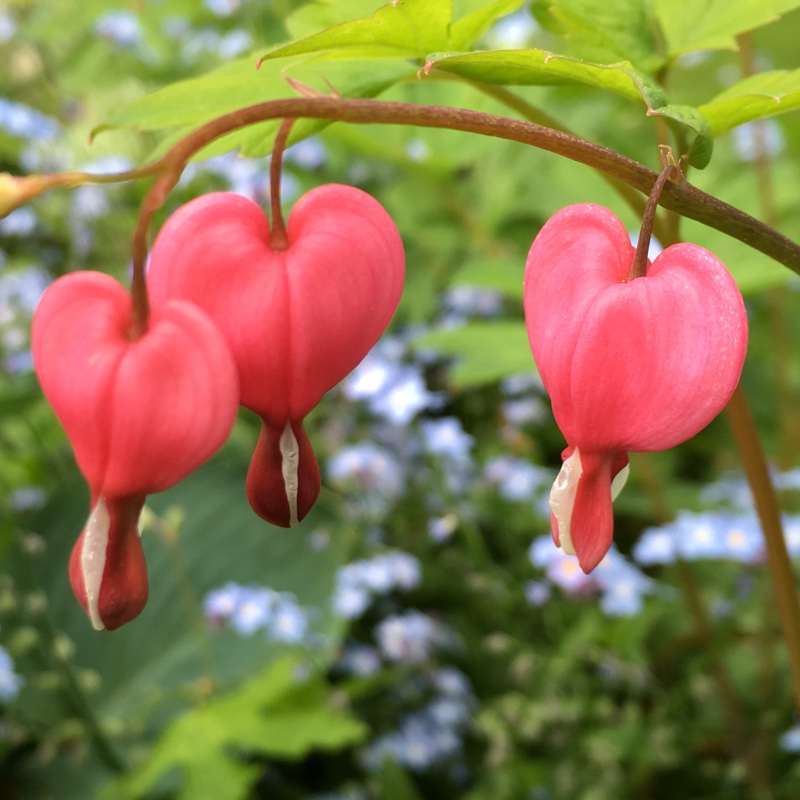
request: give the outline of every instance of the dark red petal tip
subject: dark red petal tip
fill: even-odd
[[[246,482],[247,497],[253,510],[264,520],[280,527],[293,527],[303,520],[312,507],[319,494],[321,482],[319,466],[311,444],[300,420],[286,423],[282,430],[264,422],[250,465]]]

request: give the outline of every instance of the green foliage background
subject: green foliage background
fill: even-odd
[[[256,424],[244,413],[223,453],[180,485],[150,500],[145,542],[152,589],[147,609],[136,622],[110,636],[93,633],[72,597],[65,570],[69,552],[86,516],[87,497],[66,442],[31,373],[0,370],[0,635],[26,684],[1,712],[9,733],[0,745],[0,796],[27,800],[312,798],[348,785],[390,800],[422,798],[794,798],[800,795],[800,766],[776,741],[793,722],[787,664],[762,566],[743,570],[756,589],[744,600],[735,599],[742,571],[732,566],[684,565],[662,576],[671,590],[632,619],[610,619],[592,602],[559,595],[541,610],[526,606],[520,586],[534,574],[524,550],[547,523],[483,490],[476,493],[451,545],[438,550],[425,535],[431,495],[448,495],[441,465],[430,467],[434,482],[412,484],[382,525],[390,542],[420,557],[425,579],[411,600],[454,628],[462,645],[441,660],[462,668],[475,686],[476,703],[465,747],[469,776],[419,775],[391,758],[369,773],[356,754],[399,716],[394,689],[415,672],[391,665],[370,678],[341,680],[336,661],[349,638],[368,636],[373,617],[351,624],[330,611],[338,569],[367,550],[368,521],[353,515],[342,492],[327,487],[314,513],[295,531],[272,530],[251,514],[241,488]],[[124,4],[97,0],[11,0],[17,30],[0,48],[0,95],[58,119],[60,131],[33,171],[57,164],[73,170],[119,154],[140,166],[205,122],[246,105],[311,91],[462,107],[529,119],[574,133],[658,169],[658,144],[668,142],[690,161],[690,182],[800,241],[800,68],[797,45],[800,3],[789,0],[495,0],[311,0],[241,1],[225,16],[194,0]],[[554,470],[562,443],[550,417],[503,440],[498,381],[533,370],[520,307],[525,254],[535,233],[553,212],[573,202],[596,202],[612,208],[632,231],[639,219],[607,179],[572,161],[517,144],[447,130],[300,121],[291,141],[317,135],[329,157],[310,171],[287,166],[302,192],[327,181],[358,183],[387,206],[404,238],[408,267],[406,289],[394,324],[429,361],[429,379],[473,436],[480,459],[508,450]],[[680,236],[714,251],[727,265],[745,296],[753,330],[744,380],[768,454],[777,468],[792,469],[800,453],[797,277],[759,252],[697,222],[681,221]],[[51,276],[93,268],[127,279],[131,235],[147,180],[103,186],[111,207],[93,221],[89,245],[76,244],[71,190],[46,193],[32,202],[40,223],[31,235],[3,235],[3,274],[41,267]],[[647,481],[659,484],[671,509],[699,508],[699,489],[738,462],[727,431],[720,420],[683,447],[639,464],[640,476],[618,505],[618,542],[624,551],[657,519]],[[227,581],[257,583],[295,594],[302,606],[313,608],[311,645],[290,646],[207,626],[201,597]],[[310,419],[324,460],[371,423],[364,411],[333,393]],[[456,327],[436,325],[443,291],[475,285],[500,293],[503,314]],[[248,160],[268,157],[278,121],[254,125],[223,137],[201,151],[198,162],[234,150]],[[97,21],[113,9],[133,12],[143,35],[134,48],[97,33]],[[30,141],[0,126],[0,168],[16,176],[28,171]],[[189,173],[157,215],[156,226],[190,197],[220,187],[213,173]],[[218,46],[185,48],[202,31],[221,39],[243,29],[250,37],[246,51],[227,58]],[[735,137],[738,126],[756,121],[749,138],[776,135],[781,145],[747,161]],[[515,47],[503,41],[496,23],[514,12],[536,21],[529,36]],[[44,488],[47,502],[35,512],[12,509],[14,492],[30,485]],[[736,604],[735,613],[704,627],[692,613],[723,598]],[[731,729],[725,703],[732,692],[739,728]],[[596,674],[610,659],[617,669],[609,679]],[[321,530],[331,543],[321,550],[311,545]]]

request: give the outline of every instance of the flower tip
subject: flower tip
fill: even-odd
[[[265,421],[262,427],[247,475],[246,490],[249,503],[258,516],[276,526],[288,528],[295,526],[304,519],[314,504],[319,494],[321,482],[319,466],[310,442],[301,421],[293,422],[287,421],[282,430]]]
[[[144,503],[144,497],[124,498],[105,498],[101,496],[92,510],[86,525],[72,551],[69,566],[69,578],[75,595],[87,614],[95,630],[114,630],[131,621],[141,613],[147,601],[149,589],[146,565],[138,531],[138,519]]]

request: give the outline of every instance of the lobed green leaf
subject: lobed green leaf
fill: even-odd
[[[740,81],[717,95],[708,103],[700,106],[700,110],[708,121],[714,133],[719,134],[727,131],[737,126],[754,120],[787,112],[800,107],[800,68],[792,71],[782,70],[769,71],[752,76]]]
[[[655,12],[666,42],[669,58],[685,53],[700,50],[736,49],[736,36],[775,21],[784,13],[800,7],[800,0],[655,0]]]
[[[416,346],[433,350],[455,358],[455,363],[451,372],[452,383],[462,388],[475,386],[496,381],[511,375],[533,371],[535,367],[528,343],[526,328],[523,321],[504,320],[500,321],[474,321],[453,329],[438,330],[424,335],[415,340]]]

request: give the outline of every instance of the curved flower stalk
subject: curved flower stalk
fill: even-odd
[[[747,348],[747,319],[741,294],[725,266],[712,254],[699,246],[682,243],[667,248],[650,264],[644,277],[628,280],[635,251],[624,226],[611,211],[593,204],[579,204],[562,209],[547,222],[533,243],[527,258],[524,292],[525,315],[530,344],[556,420],[569,445],[562,455],[563,466],[551,492],[552,530],[556,544],[577,555],[584,572],[592,571],[610,547],[613,531],[612,498],[621,488],[627,473],[628,451],[658,451],[676,446],[704,428],[726,404],[738,383]]]
[[[138,616],[148,596],[147,572],[137,524],[147,494],[163,491],[188,475],[222,446],[234,423],[238,405],[238,385],[235,367],[223,338],[204,312],[181,300],[164,304],[151,314],[142,337],[131,338],[131,299],[127,291],[107,274],[79,271],[58,279],[46,291],[34,315],[32,337],[34,364],[41,386],[72,443],[77,462],[91,493],[91,514],[70,556],[70,579],[74,591],[96,629],[114,629]]]
[[[247,495],[253,509],[265,520],[285,528],[295,525],[308,513],[320,491],[320,472],[314,452],[303,427],[303,419],[327,392],[357,366],[390,322],[402,293],[405,263],[402,240],[390,216],[375,199],[354,187],[332,184],[312,189],[297,202],[288,220],[286,243],[272,245],[269,221],[259,206],[243,196],[224,192],[208,194],[185,205],[169,218],[154,242],[147,278],[155,308],[173,298],[184,298],[199,305],[214,319],[227,341],[238,367],[241,391],[240,403],[262,417],[263,426],[248,472]]]

